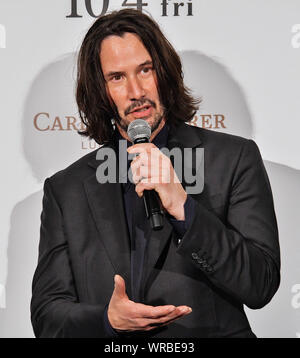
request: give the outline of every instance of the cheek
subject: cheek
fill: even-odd
[[[110,100],[114,103],[120,113],[120,111],[124,111],[126,103],[125,98],[124,90],[121,88],[108,88],[107,90]]]

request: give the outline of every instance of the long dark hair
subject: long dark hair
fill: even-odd
[[[107,142],[111,139],[113,132],[113,126],[110,120],[115,117],[116,109],[112,105],[107,95],[104,76],[101,67],[99,54],[102,40],[111,35],[121,36],[127,32],[134,33],[138,35],[151,57],[158,82],[158,91],[161,103],[165,109],[164,115],[170,125],[176,125],[181,122],[187,122],[192,119],[201,101],[192,97],[188,88],[184,86],[181,61],[175,50],[165,37],[156,23],[148,16],[139,11],[131,9],[118,10],[97,19],[88,31],[81,46],[78,57],[76,98],[80,117],[85,126],[85,130],[78,133],[90,137],[100,144]]]

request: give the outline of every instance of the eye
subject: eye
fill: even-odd
[[[141,71],[142,74],[146,75],[151,73],[153,68],[151,67],[144,67]]]
[[[111,78],[112,81],[117,82],[121,80],[122,79],[122,75],[121,74],[117,74],[112,77]]]
[[[109,74],[107,80],[109,82],[121,82],[122,78],[123,80],[124,75],[125,74],[121,73],[116,72],[116,73]]]

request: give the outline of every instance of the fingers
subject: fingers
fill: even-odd
[[[133,145],[128,148],[127,149],[128,153],[132,154],[135,153],[140,153],[148,151],[151,151],[151,149],[159,149],[152,143],[141,143]]]
[[[115,275],[114,278],[114,285],[115,283],[113,295],[117,296],[119,298],[127,298],[125,282],[123,278],[119,275]]]
[[[149,318],[143,317],[139,319],[136,319],[136,324],[138,328],[147,331],[152,330],[158,327],[167,325],[182,317],[191,313],[192,309],[186,306],[182,306],[176,307],[174,305],[172,310],[168,309],[168,313],[160,316]],[[159,307],[151,307],[154,308],[160,309],[156,312],[162,312],[162,309],[166,310],[167,313],[167,306],[163,306]]]
[[[158,307],[153,307],[151,311],[149,314],[144,316],[146,318],[153,320],[153,322],[161,323],[162,322],[166,322],[173,319],[178,318],[184,315],[188,314],[192,312],[191,308],[187,306],[177,306],[179,307],[173,306],[156,306]],[[146,307],[150,307],[152,306],[148,306]]]
[[[156,326],[169,323],[175,320],[192,312],[191,308],[187,306],[179,306],[177,307],[173,305],[155,306],[146,305],[138,303],[134,303],[135,307],[135,318],[139,319],[148,326]]]
[[[144,190],[156,189],[156,184],[161,184],[180,183],[177,177],[171,162],[169,158],[162,153],[158,148],[154,146],[140,149],[137,144],[136,146],[130,147],[132,154],[134,149],[135,153],[138,149],[140,151],[138,156],[134,158],[131,164],[132,179],[135,184],[144,183],[149,183],[153,185],[143,187],[143,189],[140,187],[138,194]]]
[[[114,329],[125,331],[145,330],[146,331],[154,329],[154,328],[168,324],[190,313],[192,308],[185,306],[177,306],[172,305],[152,306],[134,302],[129,299],[126,293],[126,288],[124,279],[119,275],[115,275],[114,279],[115,285],[114,289],[108,308],[108,318],[111,325]]]
[[[174,305],[154,306],[147,305],[138,303],[135,303],[135,306],[136,316],[144,318],[153,319],[159,318],[167,315],[173,312],[176,308]]]
[[[161,166],[162,161],[166,158],[165,157],[161,151],[155,146],[150,143],[146,143],[148,144],[142,144],[136,145],[127,149],[130,154],[133,154],[138,153],[138,155],[134,157],[131,163],[131,169],[133,173],[139,168],[142,166],[149,167],[150,170],[151,166],[153,168]],[[147,145],[147,148],[142,146]]]
[[[162,326],[169,324],[180,318],[189,314],[193,311],[192,310],[190,307],[186,306],[177,306],[175,310],[168,315],[161,317],[160,318],[155,320],[151,323],[148,324],[152,325],[157,326],[157,325]]]
[[[170,183],[170,179],[172,176],[172,167],[170,166],[168,161],[161,157],[159,157],[154,159],[152,157],[150,162],[149,160],[142,158],[138,159],[134,162],[132,162],[131,167],[132,177],[134,184],[138,184],[143,178],[146,183],[147,182],[154,184],[165,184]]]
[[[138,303],[131,301],[132,317],[136,318],[140,318],[153,320],[157,320],[166,318],[167,319],[172,319],[189,313],[193,310],[188,306],[179,306],[169,305],[155,306],[147,305],[140,303]]]
[[[156,185],[154,181],[154,180],[150,182],[149,183],[148,179],[141,179],[139,183],[136,185],[135,190],[138,196],[141,197],[142,197],[144,190],[149,190],[156,189]]]

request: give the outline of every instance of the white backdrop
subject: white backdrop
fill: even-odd
[[[186,82],[195,94],[204,98],[193,124],[254,139],[260,148],[272,185],[279,227],[282,256],[282,281],[279,290],[269,305],[256,311],[246,309],[252,328],[259,337],[300,337],[300,231],[298,223],[300,210],[300,143],[298,139],[300,127],[300,0],[243,0],[145,0],[135,1],[113,0],[0,0],[0,108],[2,135],[0,152],[2,169],[1,173],[0,280],[0,337],[33,337],[29,310],[32,276],[36,267],[43,182],[46,177],[65,167],[94,148],[96,144],[80,137],[75,129],[80,127],[74,95],[74,82],[76,75],[76,55],[84,35],[94,20],[90,13],[99,14],[107,1],[109,11],[120,8],[127,3],[148,3],[142,8],[154,17],[179,53],[183,61]]]

